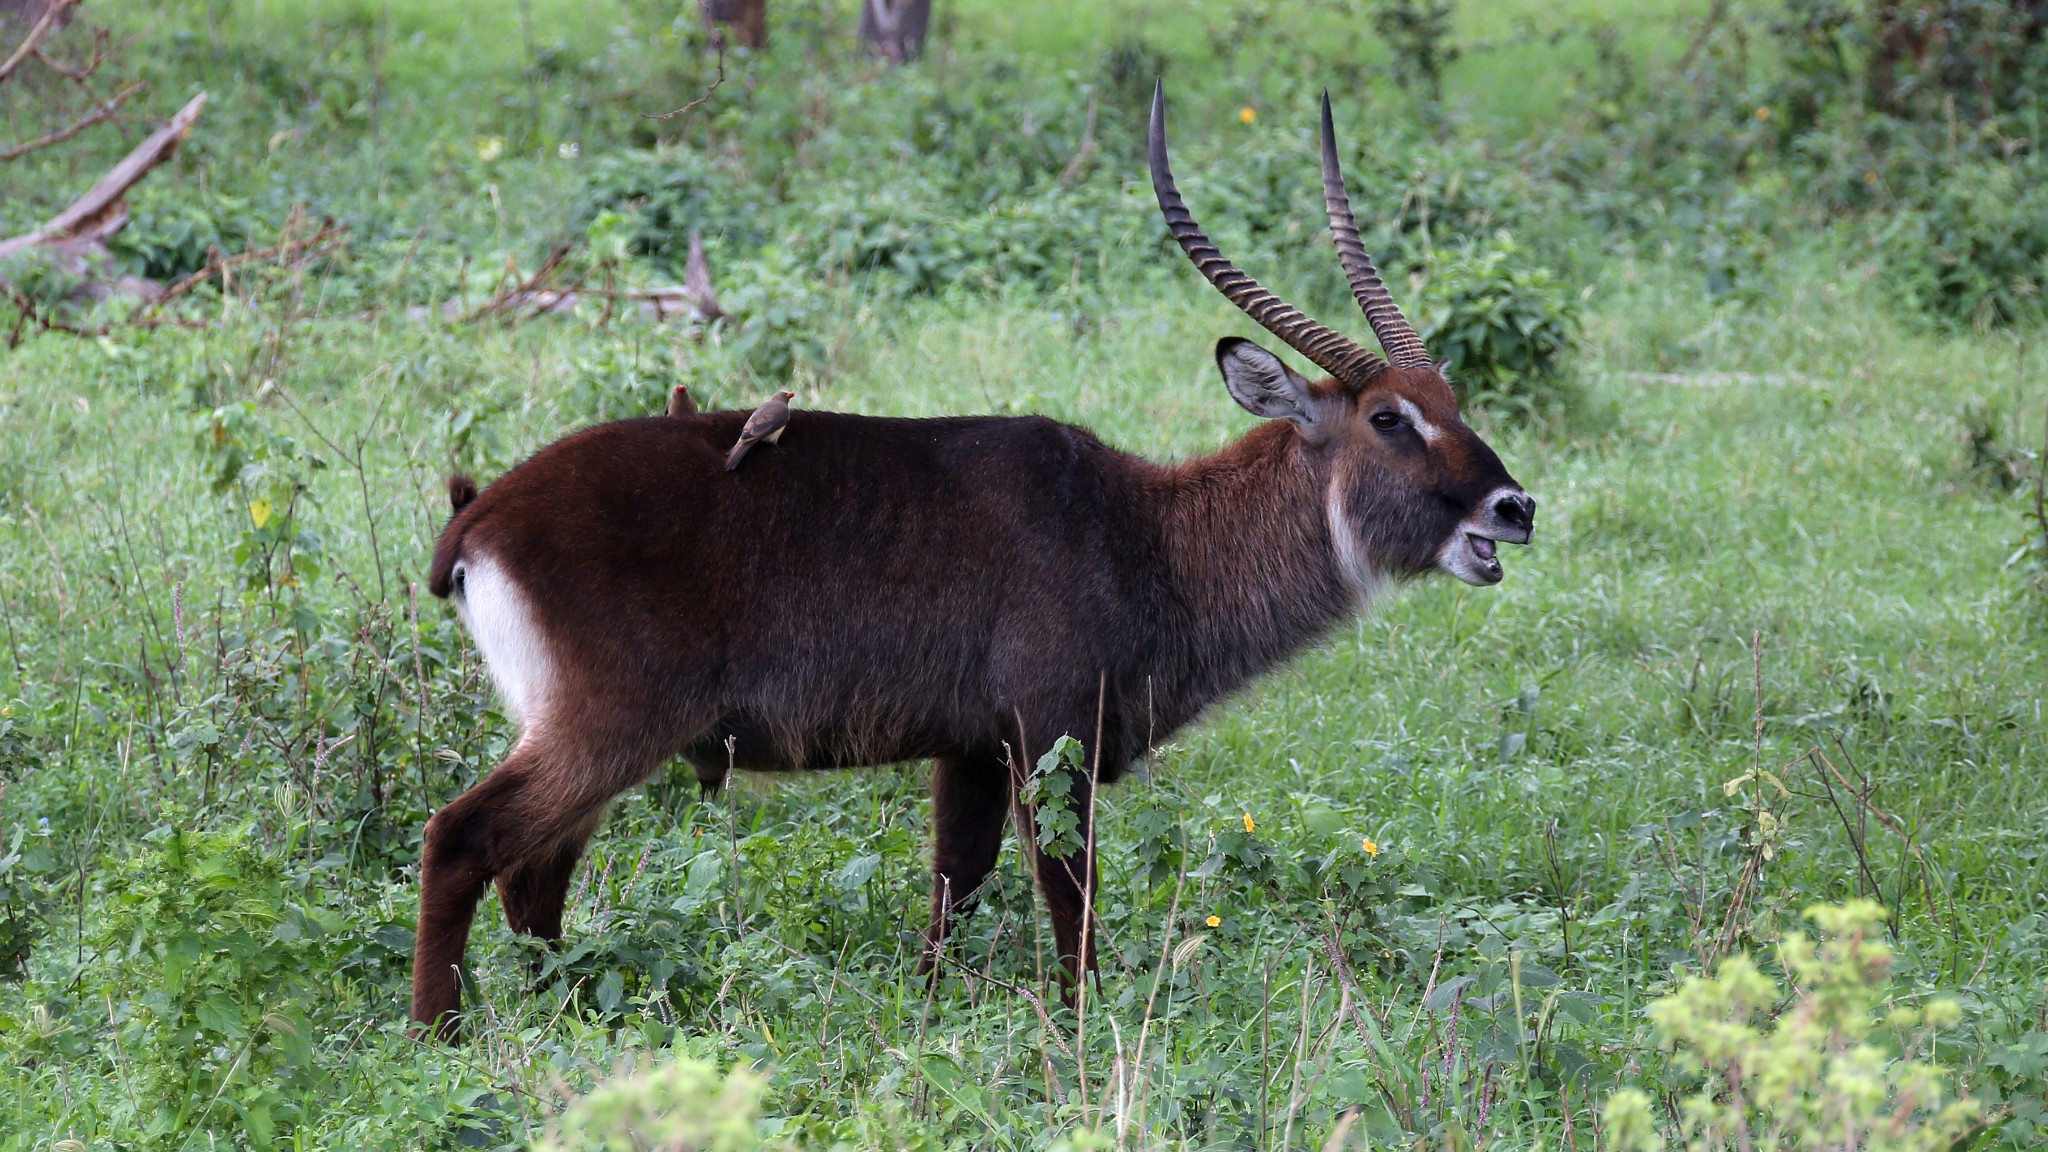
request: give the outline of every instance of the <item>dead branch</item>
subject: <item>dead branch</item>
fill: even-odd
[[[508,259],[507,275],[500,279],[501,286],[490,298],[464,319],[471,322],[508,310],[517,311],[533,298],[559,269],[571,250],[569,245],[557,244],[532,275],[523,280],[519,279],[516,262]],[[506,278],[511,280],[511,288],[502,287]]]
[[[703,319],[692,294],[685,288],[677,286],[648,289],[609,289],[572,284],[562,290],[544,289],[530,293],[510,292],[496,298],[491,311],[465,310],[460,301],[449,301],[437,308],[422,306],[409,309],[406,315],[415,320],[439,319],[450,322],[465,323],[493,315],[500,315],[522,320],[572,313],[587,301],[598,300],[632,305],[642,318],[658,322],[682,319]]]
[[[23,329],[27,323],[34,323],[40,331],[56,331],[83,338],[96,338],[107,333],[109,325],[103,324],[93,328],[82,328],[68,323],[42,310],[32,296],[11,284],[0,280],[0,290],[18,311],[17,322],[8,335],[7,346],[10,350],[19,347],[26,337]]]
[[[345,241],[346,228],[329,218],[310,236],[300,239],[289,239],[268,248],[249,250],[229,256],[214,255],[205,266],[172,283],[150,302],[138,317],[157,310],[161,305],[184,295],[206,282],[234,268],[253,263],[275,263],[283,267],[306,263],[338,250]]]
[[[700,231],[692,230],[689,240],[688,254],[684,270],[684,291],[691,299],[699,316],[707,321],[721,317],[723,313],[717,299],[703,245]]]
[[[1680,77],[1689,74],[1696,59],[1726,15],[1730,6],[1730,0],[1714,0],[1706,17],[1676,64],[1675,70]]]
[[[31,152],[66,141],[88,128],[112,118],[124,102],[144,89],[145,85],[139,82],[133,84],[71,124],[34,139],[0,149],[0,162],[12,161]]]
[[[0,242],[0,261],[36,246],[61,243],[100,243],[120,230],[129,220],[124,195],[152,169],[174,154],[208,100],[208,94],[201,91],[167,122],[135,148],[82,197],[34,231]]]
[[[73,82],[82,85],[97,71],[103,60],[105,51],[110,41],[111,35],[106,28],[95,28],[92,52],[85,63],[75,66],[66,64],[54,58],[40,47],[35,49],[34,56],[43,66]]]
[[[40,42],[52,27],[58,23],[68,9],[76,5],[80,0],[53,0],[21,43],[5,61],[0,63],[0,82],[4,82],[31,54],[35,53]]]
[[[724,42],[722,36],[718,41],[716,78],[701,96],[678,108],[664,114],[643,114],[643,119],[659,122],[682,116],[708,101],[719,87],[725,82],[724,55]]]

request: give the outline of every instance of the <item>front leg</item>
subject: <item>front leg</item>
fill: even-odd
[[[1099,897],[1099,876],[1093,851],[1092,826],[1092,788],[1089,781],[1077,773],[1069,798],[1078,821],[1064,855],[1056,856],[1040,845],[1035,834],[1031,837],[1038,883],[1051,921],[1065,1000],[1072,1005],[1082,971],[1093,973],[1100,967],[1094,944],[1093,905]]]
[[[1006,765],[1001,760],[983,757],[955,757],[935,761],[932,781],[934,838],[932,908],[925,953],[919,965],[920,975],[934,976],[955,914],[972,903],[998,859],[1011,792]]]

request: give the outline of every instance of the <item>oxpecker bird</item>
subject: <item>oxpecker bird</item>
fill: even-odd
[[[666,412],[668,416],[675,417],[691,416],[699,413],[699,408],[694,398],[685,385],[678,384],[674,386],[668,399]]]
[[[728,454],[725,466],[727,471],[735,470],[754,445],[762,441],[776,443],[788,423],[790,412],[788,401],[796,394],[792,391],[785,390],[779,392],[755,410],[749,417],[738,440]]]

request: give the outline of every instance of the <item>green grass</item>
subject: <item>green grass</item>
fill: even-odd
[[[726,799],[699,800],[684,769],[621,798],[576,883],[568,951],[545,962],[487,899],[471,949],[484,1008],[462,1046],[419,1045],[402,1032],[420,824],[492,765],[512,735],[450,610],[418,593],[454,466],[491,476],[610,405],[639,402],[616,381],[723,362],[674,330],[585,318],[508,327],[362,319],[314,277],[210,328],[35,339],[0,359],[0,852],[37,906],[26,973],[0,985],[0,1149],[231,1147],[268,1122],[292,1148],[518,1146],[573,1092],[662,1046],[766,1067],[773,1138],[819,1146],[1046,1147],[1053,1133],[1100,1127],[1118,1147],[1322,1147],[1346,1105],[1365,1106],[1350,1146],[1591,1146],[1597,1102],[1616,1086],[1681,1083],[1652,1045],[1641,1009],[1707,955],[1774,942],[1808,904],[1869,893],[1894,908],[1900,999],[1959,992],[1968,1019],[1939,1053],[1970,1090],[2028,1102],[2027,1052],[2048,1032],[2048,738],[2043,620],[2007,560],[2023,538],[2022,500],[1969,479],[1960,432],[1973,405],[2025,440],[2047,396],[2003,336],[1938,336],[1900,314],[1850,245],[1827,235],[1781,246],[1756,304],[1711,303],[1682,254],[1594,261],[1578,410],[1546,425],[1485,423],[1489,437],[1541,506],[1535,547],[1513,550],[1498,589],[1419,583],[1162,746],[1148,775],[1101,798],[1107,964],[1084,1019],[1040,1020],[1041,928],[1012,843],[995,894],[962,926],[958,973],[930,990],[912,974],[928,883],[921,767],[746,782]],[[386,106],[368,123],[275,112],[226,64],[168,57],[147,66],[230,94],[189,173],[269,206],[311,187],[391,245],[361,259],[389,278],[413,229],[431,225],[437,259],[492,267],[563,229],[581,175],[545,134],[497,168],[476,159],[472,138],[524,130],[520,6],[268,4],[223,13],[215,31],[239,53],[295,58],[318,21],[386,21]],[[1213,339],[1258,332],[1133,227],[1127,255],[1159,266],[1076,297],[1008,290],[896,302],[841,290],[811,323],[828,356],[798,372],[799,404],[874,413],[1036,412],[1088,424],[1115,445],[1163,459],[1211,450],[1248,426],[1210,366]],[[962,4],[956,36],[1083,69],[1119,29],[1215,28],[1219,5],[1103,9]],[[294,588],[251,590],[239,548],[265,543],[250,506],[280,476],[307,484],[290,517],[321,569]],[[270,472],[216,491],[208,414],[244,400]],[[536,38],[601,44],[611,4],[534,0]],[[1545,68],[1536,53],[1524,72],[1467,61],[1454,84],[1508,109]],[[1743,911],[1729,910],[1763,810],[1781,825]],[[712,404],[749,404],[764,385],[741,373],[702,381]],[[64,195],[11,176],[9,217]],[[146,43],[213,35],[201,8]],[[205,961],[182,978],[165,958],[185,939]],[[1996,1139],[2034,1146],[2042,1129],[2014,1120]],[[171,827],[199,836],[187,861],[167,846]],[[1233,79],[1195,97],[1229,108]],[[1636,30],[1667,53],[1679,31]],[[151,197],[190,194],[166,172]]]

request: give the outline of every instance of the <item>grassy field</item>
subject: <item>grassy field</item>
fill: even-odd
[[[631,117],[529,59],[559,41],[585,55],[667,43],[644,7],[538,0],[529,5],[106,5],[167,107],[194,83],[217,91],[208,131],[141,199],[137,227],[164,226],[183,202],[271,221],[300,199],[350,220],[360,241],[346,269],[274,282],[248,308],[213,302],[207,327],[35,338],[0,357],[0,953],[23,961],[0,982],[0,1149],[525,1147],[577,1093],[669,1050],[765,1073],[761,1139],[799,1147],[1324,1147],[1341,1126],[1343,1147],[1596,1147],[1600,1100],[1624,1085],[1675,1098],[1694,1080],[1658,1048],[1644,1009],[1711,961],[1776,945],[1810,905],[1868,895],[1892,909],[1890,1004],[1955,995],[1964,1017],[1933,1050],[1992,1117],[1988,1146],[2039,1147],[2048,1067],[2048,650],[2021,554],[2031,493],[1985,480],[1984,454],[2034,445],[2047,396],[2029,334],[1950,332],[1903,314],[1883,267],[1837,230],[1778,235],[1747,297],[1712,299],[1686,245],[1648,241],[1571,266],[1588,314],[1568,411],[1541,421],[1474,415],[1542,509],[1534,548],[1513,550],[1500,588],[1422,582],[1159,748],[1145,776],[1102,796],[1104,975],[1078,1017],[1043,999],[1046,944],[1013,841],[992,897],[963,923],[955,973],[932,987],[912,974],[929,877],[923,767],[756,781],[702,800],[685,767],[621,798],[575,883],[567,948],[553,955],[510,933],[489,897],[470,948],[482,1007],[462,1045],[421,1044],[403,1029],[423,818],[489,769],[513,734],[453,613],[421,589],[452,466],[488,477],[592,417],[647,411],[678,372],[717,406],[754,403],[767,373],[671,328],[584,316],[519,324],[415,322],[376,303],[429,303],[450,284],[482,297],[508,254],[530,269],[549,238],[573,229],[587,164],[631,144]],[[1260,333],[1154,244],[1143,190],[1121,187],[1126,271],[1068,291],[1007,285],[897,297],[837,284],[802,324],[821,354],[794,369],[800,405],[873,413],[1035,412],[1087,424],[1116,446],[1162,459],[1210,451],[1250,426],[1213,373],[1212,340]],[[1265,65],[1195,82],[1227,6],[941,4],[951,69],[1000,48],[1043,70],[1094,69],[1100,42],[1134,28],[1163,45],[1190,89],[1192,155],[1228,154],[1228,110],[1261,97]],[[1517,138],[1572,87],[1538,41],[1460,63],[1448,82],[1483,136]],[[47,212],[121,144],[0,174],[10,227]],[[374,113],[333,117],[262,73],[270,65],[380,93]],[[1693,25],[1679,4],[1630,28],[1646,57],[1673,56]],[[1320,5],[1278,5],[1276,45],[1312,32]],[[652,94],[649,110],[692,97],[696,59]],[[1471,39],[1509,35],[1518,14],[1467,15]],[[1590,20],[1598,6],[1523,6],[1532,20]],[[1301,265],[1288,256],[1267,280],[1285,294]],[[1234,204],[1195,201],[1226,232]]]

